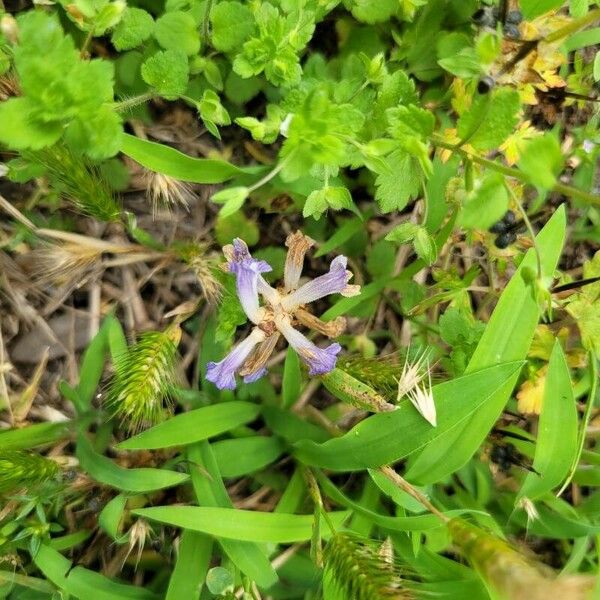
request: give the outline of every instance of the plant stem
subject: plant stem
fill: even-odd
[[[87,35],[80,50],[80,57],[82,58],[86,58],[88,53],[88,46],[90,45],[91,41],[93,38],[94,26],[92,25],[89,30]]]
[[[282,161],[268,173],[262,178],[248,188],[248,193],[250,193],[261,187],[267,183],[280,173],[293,156],[293,151]]]
[[[378,470],[398,487],[414,498],[433,514],[446,523],[450,521],[450,519],[436,508],[425,495],[415,488],[410,484],[390,467],[388,466],[383,466]]]
[[[583,28],[597,20],[600,19],[600,8],[597,8],[579,19],[575,20],[561,28],[551,33],[541,40],[545,43],[551,43],[566,37],[575,32]]]
[[[209,38],[210,14],[213,4],[213,0],[207,0],[206,3],[205,11],[202,24],[202,32],[201,34],[202,40],[205,44],[208,42]]]
[[[144,103],[149,100],[153,98],[155,94],[152,92],[146,92],[146,93],[136,96],[120,101],[114,103],[113,108],[118,112],[123,112]]]
[[[529,218],[522,204],[510,186],[505,184],[505,187],[517,206],[525,223],[531,238],[536,258],[537,268],[537,276],[540,283],[542,279],[542,269],[540,252],[536,240],[536,236]]]
[[[470,160],[479,165],[484,166],[502,174],[519,180],[525,183],[529,183],[528,177],[518,169],[504,165],[496,161],[485,158],[461,148],[456,148],[455,145],[444,141],[436,137],[432,137],[431,141],[433,145],[453,151]],[[557,181],[551,190],[557,192],[569,197],[578,199],[593,205],[600,206],[600,196],[595,195]]]

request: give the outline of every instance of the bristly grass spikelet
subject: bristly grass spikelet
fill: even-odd
[[[96,165],[83,156],[75,156],[66,146],[56,145],[42,150],[24,152],[23,157],[31,163],[40,165],[44,168],[50,184],[52,188],[75,206],[78,210],[87,215],[105,222],[119,221],[122,209],[114,195],[109,184]]]
[[[393,353],[385,356],[373,358],[366,358],[357,355],[345,357],[340,367],[349,374],[372,387],[377,391],[385,395],[390,395],[395,394],[398,386],[398,372],[402,362],[399,353]]]
[[[144,176],[147,191],[151,201],[153,215],[157,214],[159,208],[163,208],[169,211],[176,207],[180,207],[189,210],[189,203],[194,198],[194,194],[189,184],[164,174],[151,171],[148,171]]]
[[[110,385],[107,400],[108,407],[112,413],[128,431],[134,432],[157,423],[163,419],[171,406],[171,394],[175,379],[175,363],[177,346],[182,332],[176,323],[161,332],[152,331],[141,334],[140,339],[128,349],[126,353],[116,359],[114,365],[115,373]]]
[[[224,279],[222,271],[219,269],[216,257],[211,257],[208,251],[208,245],[200,242],[190,242],[186,243],[176,243],[172,247],[178,258],[188,264],[197,277],[201,287],[204,298],[211,306],[215,306],[221,299],[223,292],[223,284],[220,282]]]
[[[59,465],[54,461],[34,453],[21,450],[7,450],[0,450],[0,496],[23,487],[28,488],[38,485],[55,476],[59,471]]]
[[[573,600],[584,600],[593,588],[595,580],[592,576],[579,575],[569,576],[559,576],[553,569],[522,553],[507,542],[457,517],[448,523],[448,528],[454,542],[480,575],[493,598],[500,598],[510,600],[546,600],[551,597]]]
[[[406,600],[414,597],[413,592],[406,587],[396,563],[388,557],[387,546],[382,549],[373,542],[349,533],[336,533],[327,545],[324,553],[325,565],[323,580],[323,600]]]

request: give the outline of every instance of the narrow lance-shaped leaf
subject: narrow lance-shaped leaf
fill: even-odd
[[[453,430],[473,413],[485,406],[522,366],[522,362],[512,362],[485,369],[472,374],[433,386],[433,396],[437,411],[438,425],[435,429],[424,419],[408,401],[403,402],[396,411],[376,414],[364,420],[344,435],[321,444],[306,440],[295,443],[295,456],[304,463],[338,471],[355,471],[396,462],[422,447],[432,443],[443,434]]]
[[[502,361],[521,360],[526,357],[540,316],[540,308],[531,288],[522,275],[525,268],[535,268],[536,260],[533,248],[526,255],[502,295],[467,367],[466,373],[471,373]],[[459,427],[446,432],[428,445],[410,464],[406,477],[412,482],[423,484],[436,482],[463,466],[479,448],[501,413],[514,387],[519,374],[515,371],[486,403]],[[563,205],[554,214],[536,238],[537,246],[541,256],[542,276],[548,279],[552,277],[560,256],[565,236],[565,210]]]
[[[577,453],[577,410],[567,363],[559,341],[556,341],[550,358],[545,384],[541,415],[540,415],[533,467],[537,473],[532,472],[528,473],[518,496],[534,499],[558,486],[567,475]]]

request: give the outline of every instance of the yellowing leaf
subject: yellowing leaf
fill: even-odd
[[[546,378],[547,366],[545,366],[537,373],[534,380],[528,380],[523,383],[517,395],[519,412],[523,414],[532,414],[539,415],[541,412]]]

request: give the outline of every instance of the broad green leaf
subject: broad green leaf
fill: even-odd
[[[233,505],[222,480],[217,463],[209,443],[205,441],[188,448],[188,458],[192,466],[190,471],[193,487],[199,504],[210,507],[220,507],[232,509]],[[252,542],[219,538],[218,541],[223,550],[235,565],[245,574],[262,587],[269,588],[277,581],[277,575],[261,546]]]
[[[475,98],[470,109],[462,114],[457,124],[457,132],[463,143],[469,144],[478,150],[488,150],[499,146],[511,133],[518,122],[518,114],[521,104],[518,92],[510,87],[501,87],[486,95],[481,95]]]
[[[520,369],[523,363],[519,361],[497,365],[450,381],[444,382],[433,387],[433,396],[436,407],[438,427],[433,427],[423,419],[410,402],[404,401],[395,411],[377,414],[365,419],[344,435],[321,444],[308,441],[301,441],[295,444],[294,456],[303,463],[337,471],[354,471],[393,463],[430,444],[444,434],[450,432],[476,411],[482,409],[495,395]]]
[[[203,586],[211,559],[213,547],[213,541],[211,537],[194,531],[187,530],[182,533],[177,555],[177,559],[170,578],[165,600],[178,600],[198,598]]]
[[[502,294],[468,365],[467,372],[472,373],[503,361],[523,360],[527,355],[540,315],[540,308],[531,288],[522,277],[523,269],[535,269],[536,260],[533,250],[529,250],[521,264]],[[478,449],[500,415],[516,383],[518,373],[513,373],[485,406],[459,427],[445,433],[425,448],[410,464],[406,476],[412,482],[425,484],[439,481],[465,464]],[[536,238],[541,257],[543,277],[551,279],[561,254],[565,236],[565,208],[561,205]]]
[[[248,173],[256,173],[258,169],[250,167],[245,169],[239,168],[223,160],[193,158],[165,145],[141,139],[125,133],[122,142],[121,151],[128,156],[150,170],[170,176],[183,181],[198,183],[221,183],[237,175]]]
[[[77,449],[76,453],[82,469],[94,480],[126,492],[146,492],[178,485],[189,479],[188,475],[167,470],[148,468],[135,468],[129,469],[121,467],[108,458],[95,452],[87,438],[83,434],[78,437]]]
[[[542,410],[539,421],[533,466],[539,475],[532,472],[528,473],[518,496],[536,499],[559,485],[567,475],[577,453],[577,436],[578,418],[575,400],[567,362],[559,342],[556,341],[550,359],[545,383]]]
[[[122,449],[134,450],[164,448],[186,445],[221,434],[240,425],[253,421],[260,412],[260,406],[252,403],[239,401],[233,401],[199,408],[176,416],[120,443],[118,447]]]
[[[528,141],[522,150],[518,165],[521,170],[527,175],[530,183],[543,190],[549,190],[555,185],[557,177],[561,170],[564,162],[560,146],[556,138],[551,134],[548,133],[543,136],[536,137]]]
[[[128,6],[125,10],[121,20],[115,28],[110,39],[118,51],[129,50],[138,46],[151,36],[154,28],[154,21],[151,15],[146,11],[140,8],[132,7]]]
[[[141,68],[142,79],[149,85],[155,89],[157,93],[169,100],[174,100],[185,93],[188,84],[189,72],[188,60],[184,51],[171,49],[157,52],[144,61]]]
[[[492,173],[485,176],[481,181],[477,183],[475,189],[468,196],[461,210],[459,220],[460,225],[466,228],[488,229],[492,225],[501,219],[508,209],[508,193],[505,186],[504,177],[496,173]]]
[[[263,468],[276,461],[283,452],[284,446],[280,440],[274,437],[255,436],[245,438],[226,440],[213,443],[212,448],[222,477],[232,478],[250,474]]]
[[[313,515],[302,515],[262,512],[219,507],[195,506],[159,506],[134,510],[132,513],[145,518],[185,529],[206,533],[212,536],[244,541],[257,542],[286,543],[303,542],[312,538]],[[349,516],[349,511],[340,511],[327,514],[338,529]]]
[[[167,12],[157,19],[154,29],[154,35],[160,46],[166,50],[182,50],[189,56],[197,54],[200,49],[200,40],[199,33],[193,18],[190,14],[180,11],[171,11]]]
[[[248,39],[255,29],[254,20],[252,12],[248,6],[235,1],[220,1],[211,11],[210,15],[211,31],[211,43],[218,50],[222,52],[229,52],[238,48]]]

